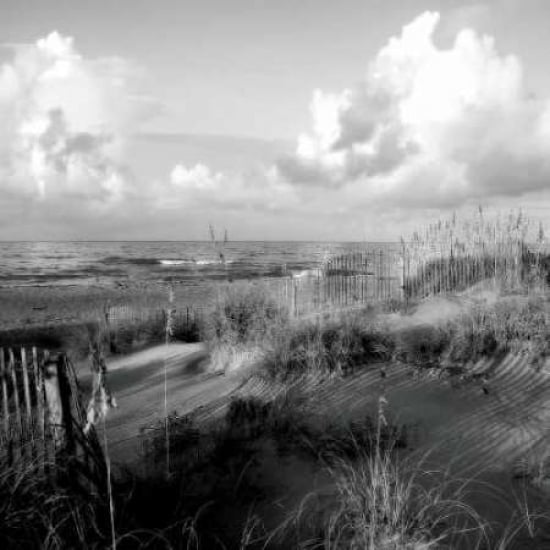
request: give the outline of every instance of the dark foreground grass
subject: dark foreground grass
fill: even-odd
[[[21,471],[4,463],[0,476],[0,543],[2,548],[39,548],[58,549],[71,548],[166,549],[296,549],[300,548],[390,550],[437,548],[513,549],[520,536],[536,542],[543,535],[546,518],[525,504],[505,529],[494,529],[468,503],[468,491],[472,482],[454,479],[446,473],[427,471],[421,462],[406,461],[408,439],[404,428],[386,424],[385,401],[380,399],[378,414],[353,424],[339,425],[314,417],[302,396],[290,392],[268,402],[253,398],[233,399],[222,422],[204,427],[197,426],[191,417],[170,416],[171,466],[169,476],[164,469],[164,426],[143,436],[150,440],[143,458],[151,467],[148,472],[123,471],[112,478],[115,540],[112,536],[105,476],[92,485],[75,483],[75,476],[51,480],[36,463]],[[285,495],[285,480],[272,470],[286,456],[310,465],[310,479],[322,474],[330,483],[322,492],[311,493],[284,510],[279,504]],[[278,480],[276,487],[265,481],[265,477]]]
[[[301,394],[292,391],[267,402],[254,397],[233,399],[230,403],[223,423],[200,430],[189,416],[178,418],[176,414],[170,417],[170,439],[171,477],[167,482],[161,467],[156,469],[156,477],[142,478],[138,483],[147,485],[147,479],[160,479],[159,485],[168,494],[162,497],[163,504],[156,509],[157,519],[151,524],[152,515],[142,519],[149,528],[171,516],[175,510],[194,518],[195,535],[206,548],[222,540],[226,548],[296,548],[292,542],[297,535],[286,529],[268,533],[262,519],[257,514],[258,509],[275,511],[274,501],[284,496],[284,480],[280,479],[278,489],[262,482],[265,476],[274,474],[265,470],[284,457],[295,457],[310,464],[312,479],[315,471],[335,466],[343,461],[352,462],[375,453],[377,449],[404,449],[407,445],[406,429],[391,425],[378,425],[369,417],[350,424],[337,424],[312,414],[311,407]],[[145,460],[150,464],[164,464],[165,449],[164,426],[160,423],[147,437]],[[149,498],[157,493],[145,490]]]
[[[189,417],[173,419],[174,437],[171,443],[175,460],[181,459],[170,481],[160,481],[174,492],[174,484],[182,490],[179,494],[193,518],[194,539],[202,549],[223,541],[226,548],[271,548],[279,550],[305,548],[333,549],[402,550],[434,548],[443,549],[489,549],[537,548],[548,531],[548,517],[520,499],[510,503],[510,522],[504,526],[490,524],[469,504],[471,492],[480,491],[492,496],[493,488],[487,485],[452,477],[448,471],[434,471],[424,467],[425,458],[412,461],[407,458],[407,427],[387,425],[384,398],[380,399],[378,414],[353,424],[339,425],[312,416],[312,412],[299,394],[286,394],[268,402],[253,398],[236,399],[231,402],[223,423],[213,431],[201,432]],[[330,483],[325,490],[306,494],[297,504],[287,509],[276,527],[267,529],[268,516],[275,508],[266,504],[282,497],[262,482],[268,462],[264,458],[274,451],[278,456],[300,456],[312,465],[312,478],[322,473]],[[157,445],[149,457],[154,463],[164,452],[162,426],[154,439]],[[176,493],[157,511],[160,517],[178,507]],[[284,480],[280,478],[279,489],[284,492]],[[201,506],[206,497],[210,504]]]

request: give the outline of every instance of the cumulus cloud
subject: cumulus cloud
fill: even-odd
[[[239,210],[256,209],[263,211],[276,211],[295,208],[300,202],[296,188],[280,178],[275,167],[250,170],[246,172],[237,173],[215,172],[201,162],[189,168],[182,164],[176,164],[170,173],[168,185],[164,183],[158,183],[154,191],[156,198],[155,203],[157,207],[167,209],[181,208],[183,206],[206,209],[235,209]]]
[[[353,187],[359,197],[423,205],[446,206],[499,195],[512,196],[547,188],[550,178],[550,100],[535,99],[526,92],[520,60],[512,55],[500,56],[492,37],[480,36],[470,29],[460,30],[450,49],[440,49],[434,43],[434,33],[440,20],[439,13],[426,12],[404,27],[399,36],[391,38],[370,63],[364,79],[356,86],[337,93],[314,92],[310,108],[313,122],[312,130],[299,136],[295,154],[279,160],[278,169],[284,178],[293,183],[325,185],[332,188]]]
[[[170,177],[170,182],[175,186],[186,190],[205,191],[218,191],[221,185],[222,177],[222,173],[212,173],[210,168],[200,163],[189,169],[180,163],[176,165],[171,172]]]
[[[143,121],[157,110],[156,102],[133,92],[134,84],[140,77],[140,71],[130,63],[120,58],[85,59],[76,49],[72,39],[54,32],[34,43],[14,46],[13,60],[0,67],[0,174],[4,193],[17,193],[41,199],[60,197],[90,200],[90,204],[102,205],[119,200],[130,188],[131,176],[124,159],[124,148],[127,137],[135,131]]]

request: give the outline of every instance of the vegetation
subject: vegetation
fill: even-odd
[[[529,346],[530,353],[544,356],[548,353],[549,322],[547,297],[507,296],[492,304],[474,301],[457,316],[438,326],[421,325],[405,328],[391,324],[392,314],[383,322],[372,318],[372,311],[362,310],[332,317],[289,322],[287,314],[259,293],[225,296],[206,325],[211,345],[262,347],[266,375],[283,389],[267,401],[252,396],[230,400],[223,422],[200,426],[189,416],[169,415],[171,476],[153,465],[163,462],[166,447],[164,420],[154,429],[143,433],[144,459],[151,468],[141,475],[128,470],[112,477],[116,548],[287,548],[310,547],[333,549],[485,548],[512,549],[520,536],[535,540],[548,523],[545,515],[524,506],[503,530],[489,526],[469,503],[469,488],[476,482],[453,479],[449,474],[427,471],[422,462],[408,463],[409,427],[392,425],[386,417],[384,396],[380,396],[378,411],[346,423],[325,417],[311,408],[311,397],[292,384],[294,377],[312,373],[347,375],[354,369],[371,368],[396,359],[421,367],[447,368],[450,364],[464,364],[482,356]],[[49,477],[36,465],[29,465],[22,473],[13,465],[4,464],[0,481],[0,542],[4,548],[113,547],[105,473],[91,488]],[[331,494],[313,493],[281,514],[273,501],[284,497],[284,486],[277,489],[262,480],[283,457],[306,464],[311,476],[326,475]]]
[[[407,298],[421,297],[442,292],[454,292],[464,290],[480,281],[491,279],[499,289],[516,289],[525,286],[539,287],[550,282],[550,258],[547,254],[545,232],[542,223],[528,218],[522,211],[511,212],[507,218],[498,213],[486,213],[480,206],[476,215],[461,219],[455,215],[449,220],[440,220],[427,226],[424,230],[416,231],[408,241],[402,240],[405,280],[403,285]]]
[[[288,311],[275,300],[264,287],[248,285],[235,285],[227,288],[224,293],[220,293],[213,309],[205,321],[205,336],[211,350],[212,362],[215,370],[224,370],[242,362],[248,356],[257,354],[267,340],[289,321]]]
[[[510,352],[526,352],[533,368],[540,369],[550,352],[550,299],[544,285],[548,282],[548,260],[541,250],[545,235],[540,227],[537,247],[524,248],[529,225],[523,216],[489,222],[481,209],[473,223],[461,225],[455,220],[430,226],[423,240],[417,233],[409,250],[416,270],[406,283],[409,298],[442,291],[463,292],[459,309],[441,321],[418,320],[410,302],[407,313],[393,303],[383,312],[368,308],[295,319],[260,285],[234,285],[221,294],[205,320],[191,320],[169,314],[107,326],[90,323],[2,332],[0,345],[32,344],[50,348],[64,347],[80,357],[88,353],[90,342],[96,342],[113,353],[123,353],[154,343],[207,339],[215,369],[237,367],[247,356],[261,359],[262,371],[254,373],[270,383],[269,399],[243,394],[228,400],[223,418],[199,424],[192,415],[179,416],[176,411],[142,434],[144,472],[122,471],[111,477],[108,460],[90,476],[72,475],[62,459],[55,464],[29,463],[23,468],[6,459],[0,466],[0,545],[4,548],[223,548],[254,549],[323,548],[332,550],[509,549],[521,540],[534,549],[549,529],[550,518],[520,498],[507,526],[491,526],[473,506],[470,492],[476,480],[455,479],[450,473],[428,470],[423,459],[410,459],[411,426],[392,424],[384,392],[385,364],[398,361],[418,369],[433,369],[442,375],[457,372],[465,379],[475,376],[472,366],[480,359]],[[352,376],[356,370],[380,369],[378,408],[345,419],[332,417],[313,405],[316,395],[311,379]],[[287,464],[297,468],[307,483],[322,477],[325,485],[292,502],[277,470]],[[522,475],[531,484],[541,487],[548,481],[546,457]],[[493,301],[472,293],[471,283],[493,278]],[[219,246],[212,229],[212,244]],[[479,490],[492,491],[486,484]]]
[[[272,336],[267,344],[264,365],[268,374],[275,378],[285,379],[310,373],[331,374],[348,374],[358,367],[390,360],[394,350],[394,343],[388,331],[382,326],[364,317],[359,313],[353,313],[336,319],[304,321],[284,327]]]
[[[217,334],[209,342],[214,350],[219,349],[227,355],[233,350],[255,350],[262,361],[266,373],[271,379],[285,380],[307,374],[342,375],[390,361],[400,361],[419,368],[446,368],[454,366],[464,366],[479,359],[512,351],[526,353],[534,366],[540,366],[550,352],[550,303],[547,295],[538,293],[528,296],[516,295],[502,296],[491,303],[476,298],[464,302],[458,314],[439,323],[401,323],[407,316],[375,315],[368,309],[356,310],[327,318],[319,317],[283,322],[281,317],[258,314],[260,322],[251,321],[258,310],[249,305],[249,309],[226,305],[225,314],[216,319]],[[234,311],[246,311],[248,315],[238,316]]]
[[[109,326],[103,321],[66,323],[68,324],[51,324],[40,326],[30,326],[7,329],[0,331],[0,347],[19,346],[35,346],[51,350],[64,350],[75,360],[81,360],[88,356],[90,342],[97,340],[97,334],[101,333],[102,341],[106,349],[115,354],[122,354],[156,344],[164,343],[166,335],[166,314],[162,310],[158,314],[140,319],[118,322]],[[175,341],[186,342],[198,342],[202,337],[202,319],[194,316],[188,320],[185,315],[175,315],[171,339]]]

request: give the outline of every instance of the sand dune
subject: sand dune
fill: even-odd
[[[535,372],[523,355],[509,354],[502,358],[478,363],[477,369],[490,369],[494,374],[489,383],[489,395],[484,394],[479,383],[471,382],[459,388],[453,387],[449,381],[427,375],[415,376],[413,369],[401,364],[386,366],[387,377],[381,380],[378,368],[371,367],[343,379],[307,379],[298,383],[299,389],[307,396],[314,411],[335,421],[348,421],[376,411],[379,396],[384,394],[388,402],[388,414],[413,427],[411,446],[420,456],[430,450],[430,461],[441,466],[451,465],[462,474],[509,469],[517,459],[533,453],[544,453],[550,434],[550,368]],[[197,422],[203,423],[221,416],[233,395],[250,395],[270,399],[285,388],[260,377],[237,371],[226,376],[209,373],[206,368],[207,352],[201,344],[181,344],[156,347],[121,359],[110,364],[110,384],[120,407],[109,415],[107,426],[110,448],[116,460],[135,459],[139,443],[139,431],[142,426],[150,425],[164,415],[164,369],[166,364],[168,384],[168,411],[186,414],[193,411]]]

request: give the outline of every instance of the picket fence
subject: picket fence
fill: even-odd
[[[283,304],[296,316],[334,308],[342,308],[364,304],[377,303],[392,300],[401,300],[403,296],[403,274],[401,257],[398,251],[390,248],[382,248],[336,256],[326,261],[319,267],[296,277],[288,277],[282,281],[279,295]]]
[[[84,417],[75,372],[65,353],[53,353],[33,347],[4,348],[0,347],[0,381],[1,387],[0,404],[0,444],[1,458],[8,464],[24,464],[28,462],[37,461],[46,467],[54,464],[59,458],[60,452],[75,456],[79,443],[78,427],[83,427]]]

